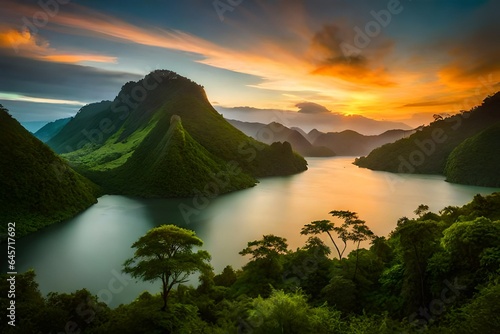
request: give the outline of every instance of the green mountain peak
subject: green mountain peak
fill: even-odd
[[[60,153],[82,173],[111,193],[166,197],[193,195],[208,182],[208,175],[222,172],[227,164],[235,165],[242,172],[231,177],[231,185],[220,191],[225,192],[244,188],[255,185],[255,177],[293,174],[307,169],[307,162],[284,144],[268,146],[247,136],[227,122],[210,104],[203,87],[186,78],[169,71],[157,70],[147,75],[139,81],[126,83],[113,101],[104,101],[84,107],[63,129],[47,143],[56,151]],[[191,182],[174,179],[175,169],[190,171]],[[144,180],[140,184],[129,179],[127,175],[134,175],[133,180]]]

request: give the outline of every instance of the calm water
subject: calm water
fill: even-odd
[[[377,235],[386,235],[395,227],[397,219],[403,216],[411,216],[414,209],[420,204],[427,204],[435,212],[448,205],[462,205],[470,201],[476,193],[489,194],[500,189],[456,185],[445,182],[442,176],[397,175],[361,169],[351,164],[353,158],[340,157],[336,158],[309,158],[309,171],[294,176],[263,179],[256,187],[215,198],[203,209],[197,211],[192,199],[178,200],[147,200],[116,196],[102,196],[96,205],[72,219],[19,240],[16,245],[18,273],[34,267],[42,293],[51,291],[70,292],[85,287],[111,306],[129,302],[145,290],[157,293],[160,285],[137,282],[119,274],[123,262],[134,254],[130,245],[151,228],[158,225],[170,223],[195,230],[205,243],[203,247],[212,254],[212,263],[217,274],[229,263],[237,269],[247,261],[237,253],[250,241],[261,238],[265,234],[274,234],[287,238],[292,249],[302,246],[307,238],[300,235],[301,226],[312,221],[329,218],[328,211],[340,209],[358,212]],[[188,220],[181,212],[180,206],[193,208]]]

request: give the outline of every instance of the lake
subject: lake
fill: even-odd
[[[419,204],[427,204],[434,213],[448,205],[462,205],[470,201],[475,194],[490,194],[500,189],[458,185],[445,182],[443,176],[425,175],[399,175],[362,169],[352,165],[353,157],[336,157],[332,158],[308,158],[309,170],[303,173],[287,177],[264,178],[256,187],[216,197],[205,203],[191,199],[140,199],[121,196],[102,196],[98,203],[74,218],[60,224],[55,225],[16,241],[16,259],[18,273],[34,267],[41,292],[71,292],[85,287],[112,307],[132,301],[143,291],[159,292],[159,284],[138,282],[120,274],[123,262],[133,254],[131,244],[153,227],[163,224],[172,224],[195,230],[198,236],[205,242],[203,247],[212,255],[212,264],[217,274],[230,263],[236,270],[248,261],[237,253],[246,247],[248,241],[259,239],[265,234],[274,234],[287,238],[290,248],[294,250],[304,244],[308,237],[300,235],[301,226],[312,221],[331,218],[328,213],[332,210],[354,210],[378,236],[387,235],[396,225],[397,219],[403,216],[414,217],[413,212]]]

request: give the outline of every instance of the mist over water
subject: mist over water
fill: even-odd
[[[207,207],[189,216],[188,222],[178,206],[182,204],[194,208],[193,199],[140,199],[121,196],[102,196],[98,203],[73,219],[50,227],[17,241],[16,252],[18,273],[34,267],[42,293],[55,292],[70,292],[84,288],[99,296],[112,307],[132,301],[143,291],[159,292],[159,284],[130,281],[120,274],[123,262],[133,254],[132,243],[154,226],[162,224],[175,224],[181,227],[193,229],[204,242],[204,247],[212,256],[212,264],[217,274],[228,264],[238,269],[249,260],[237,254],[245,247],[248,241],[259,239],[265,234],[274,234],[287,238],[290,248],[294,250],[304,244],[308,237],[299,234],[303,225],[315,220],[330,219],[328,212],[332,210],[354,210],[378,236],[384,236],[394,229],[397,219],[403,216],[413,217],[413,211],[420,204],[427,204],[434,213],[448,205],[462,205],[470,201],[476,193],[489,194],[500,189],[458,185],[445,182],[443,176],[415,175],[399,175],[362,169],[352,165],[353,157],[337,157],[333,158],[309,158],[309,171],[292,176],[264,178],[256,187],[213,198]],[[327,245],[331,246],[330,240],[324,239]]]

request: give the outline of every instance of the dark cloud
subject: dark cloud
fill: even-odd
[[[309,114],[330,113],[330,110],[329,110],[325,107],[319,104],[312,102],[300,102],[302,103],[297,103],[295,106],[299,108],[299,113]]]
[[[122,85],[128,81],[139,79],[141,76],[132,73],[108,71],[88,66],[47,62],[26,58],[7,56],[0,55],[0,66],[2,73],[0,77],[0,92],[13,93],[35,97],[54,99],[73,100],[87,102],[99,101],[105,99],[113,99]]]
[[[322,64],[333,65],[343,63],[353,66],[360,66],[366,64],[366,58],[359,53],[347,52],[350,50],[342,47],[346,45],[345,34],[342,33],[342,29],[337,25],[333,24],[326,24],[312,37],[312,48],[317,52],[323,55]]]
[[[385,57],[392,51],[394,43],[382,34],[369,39],[369,42],[363,47],[356,43],[358,36],[351,26],[347,27],[337,24],[324,24],[313,36],[311,40],[311,52],[312,62],[316,67],[312,72],[312,74],[330,76],[338,78],[361,85],[378,86],[393,86],[394,82],[389,77],[388,71],[384,64]]]
[[[498,14],[500,11],[500,2],[496,1],[491,1],[472,14],[470,19],[463,22],[458,22],[452,35],[447,36],[437,43],[436,48],[443,50],[451,57],[451,62],[445,67],[441,73],[446,80],[451,83],[455,82],[459,83],[464,80],[476,82],[479,85],[484,85],[484,82],[493,74],[493,79],[497,79],[500,71],[500,43],[497,42],[500,35],[500,25],[498,22]],[[495,84],[492,81],[490,85]]]
[[[454,103],[454,101],[427,101],[423,102],[409,103],[402,106],[401,107],[401,108],[410,107],[417,107],[436,106],[449,105]]]
[[[67,105],[44,103],[40,103],[21,101],[0,100],[0,104],[9,110],[9,113],[20,122],[35,121],[42,121],[46,122],[69,117],[74,116],[81,107],[78,105]]]

